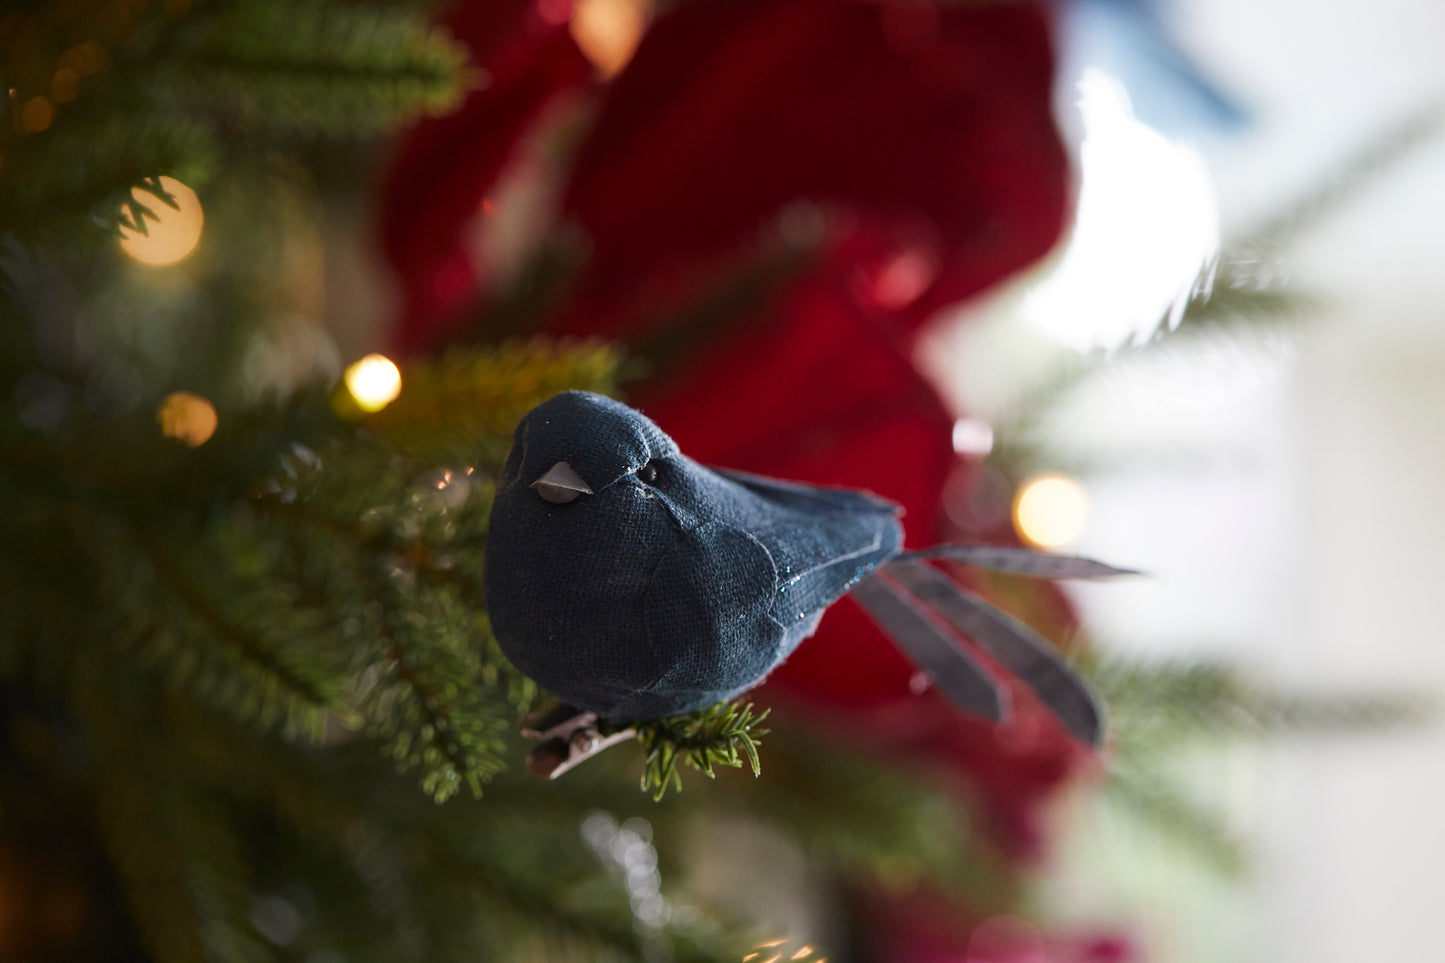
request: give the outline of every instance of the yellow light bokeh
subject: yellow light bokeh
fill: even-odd
[[[201,238],[204,221],[203,209],[194,191],[174,178],[161,176],[161,185],[173,198],[178,207],[174,208],[150,192],[135,187],[132,196],[156,215],[155,219],[146,218],[147,233],[143,234],[123,227],[120,244],[123,251],[138,262],[151,266],[166,266],[175,264],[187,258],[196,250]]]
[[[1088,497],[1083,488],[1074,480],[1062,475],[1042,475],[1029,480],[1019,488],[1013,503],[1013,520],[1016,531],[1025,541],[1037,547],[1055,548],[1071,544],[1082,534],[1087,523],[1089,512]]]
[[[64,51],[57,62],[59,67],[72,69],[83,77],[96,72],[104,67],[107,59],[104,47],[95,40],[90,40]]]
[[[73,68],[63,67],[56,71],[51,80],[50,93],[52,99],[57,103],[67,103],[75,99],[79,92],[80,76]]]
[[[380,354],[371,354],[350,365],[345,371],[344,380],[348,390],[359,407],[369,412],[380,411],[399,396],[402,385],[399,369],[392,361]]]
[[[651,16],[652,0],[577,0],[570,17],[569,30],[578,46],[604,79],[614,76],[628,63],[641,40]]]
[[[55,112],[54,107],[46,96],[35,96],[28,100],[21,109],[20,119],[22,128],[27,132],[36,133],[43,131],[49,127],[54,120]]]
[[[188,392],[173,392],[164,399],[157,412],[157,419],[165,436],[176,439],[193,448],[203,444],[212,437],[218,425],[218,416],[214,406],[207,398]]]

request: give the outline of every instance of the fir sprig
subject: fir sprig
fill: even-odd
[[[1252,680],[1239,668],[1216,662],[1104,659],[1087,668],[1089,677],[1109,704],[1124,746],[1131,752],[1147,751],[1153,746],[1174,747],[1185,739],[1217,739],[1241,736],[1342,731],[1362,732],[1418,724],[1436,710],[1432,702],[1417,693],[1393,692],[1326,694],[1277,690]]]
[[[1223,874],[1237,874],[1247,866],[1244,848],[1219,806],[1178,777],[1177,764],[1180,754],[1203,747],[1221,747],[1243,739],[1292,734],[1362,733],[1418,724],[1436,710],[1432,702],[1417,693],[1400,692],[1317,694],[1276,690],[1250,679],[1242,670],[1224,664],[1184,661],[1149,662],[1114,658],[1085,663],[1090,679],[1110,706],[1117,743],[1104,787],[1105,799],[1116,803]]]
[[[112,230],[125,221],[138,228],[137,210],[129,204],[132,189],[166,173],[199,188],[216,172],[223,155],[233,168],[236,148],[265,145],[275,152],[294,155],[321,137],[369,135],[394,129],[421,114],[444,112],[471,82],[463,48],[416,10],[394,5],[316,0],[213,0],[207,3],[113,4],[81,0],[66,4],[40,4],[25,14],[6,15],[0,35],[0,68],[13,95],[0,106],[0,223],[23,236],[49,235],[84,225],[88,217]]]
[[[137,671],[158,674],[246,723],[312,740],[338,725],[377,739],[400,767],[416,773],[426,792],[441,801],[467,785],[475,792],[506,766],[506,737],[536,691],[498,652],[485,617],[481,574],[494,468],[521,413],[562,388],[610,389],[613,355],[598,346],[504,346],[407,368],[405,379],[416,391],[391,418],[349,422],[330,413],[325,392],[309,391],[291,403],[221,414],[222,429],[197,449],[166,439],[146,407],[123,417],[80,415],[70,431],[41,440],[30,433],[1,445],[0,494],[21,509],[0,524],[10,546],[34,546],[46,565],[12,566],[15,598],[46,599],[64,572],[97,572],[89,611],[63,613],[84,628],[58,629],[43,623],[0,632],[0,663],[53,662],[62,674],[85,658],[74,649],[92,637],[127,653]],[[469,450],[481,468],[456,460]]]
[[[770,709],[755,715],[753,704],[740,705],[734,702],[723,702],[698,712],[635,724],[637,739],[646,752],[641,782],[642,791],[652,793],[654,800],[660,801],[671,787],[681,791],[682,783],[679,764],[683,763],[713,779],[717,765],[740,769],[746,759],[755,777],[760,774],[759,739],[770,731],[760,726],[768,717]]]

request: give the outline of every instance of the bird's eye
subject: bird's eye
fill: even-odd
[[[658,476],[658,472],[655,461],[650,461],[637,471],[637,477],[646,484],[651,484],[655,482]]]

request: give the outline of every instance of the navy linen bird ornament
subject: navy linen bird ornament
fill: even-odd
[[[630,732],[625,724],[688,713],[734,697],[757,684],[815,629],[827,607],[849,592],[951,701],[966,711],[996,722],[1008,718],[1007,694],[961,647],[954,632],[968,637],[1035,691],[1077,739],[1098,745],[1104,728],[1097,702],[1044,638],[960,587],[923,559],[942,558],[1015,574],[1057,578],[1126,574],[1091,560],[987,546],[943,545],[920,552],[903,552],[899,506],[867,493],[809,486],[698,465],[647,417],[617,401],[591,393],[565,392],[539,405],[522,418],[496,488],[486,549],[485,587],[493,630],[506,657],[565,705],[532,723],[528,734],[561,748],[537,769],[552,777]],[[615,734],[603,742],[597,734],[599,720]]]

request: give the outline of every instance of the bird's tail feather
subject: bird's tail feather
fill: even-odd
[[[975,642],[1033,690],[1075,737],[1092,746],[1101,744],[1104,733],[1103,711],[1095,697],[1048,641],[1024,623],[1003,612],[959,586],[945,574],[922,561],[902,560],[888,564],[884,572],[899,582],[917,600],[947,621],[952,627]],[[955,645],[954,651],[967,658]]]
[[[1002,546],[943,544],[926,549],[905,552],[897,556],[899,560],[943,558],[980,568],[1023,576],[1053,579],[1098,578],[1140,574],[1134,570],[1120,568],[1087,558],[1037,552],[1026,549]]]
[[[851,594],[885,633],[906,651],[914,663],[932,679],[933,683],[947,698],[964,711],[997,723],[1005,721],[1011,715],[1008,695],[960,648],[955,640],[906,592],[887,579],[875,573],[854,587]]]

